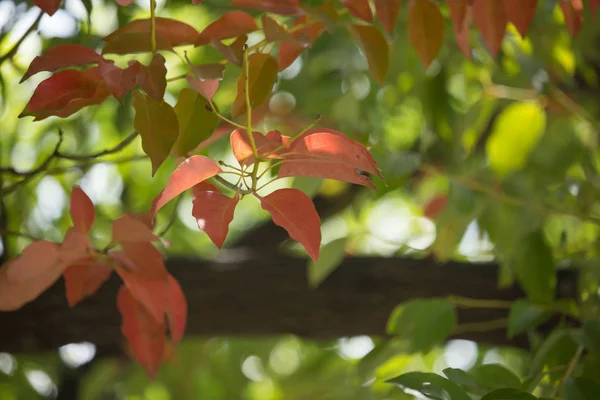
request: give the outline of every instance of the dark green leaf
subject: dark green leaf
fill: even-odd
[[[590,351],[594,353],[598,356],[600,356],[600,320],[596,319],[586,319],[583,323],[583,343],[586,348]]]
[[[555,297],[556,275],[552,251],[547,244],[542,232],[537,232],[527,236],[521,240],[520,246],[515,256],[514,263],[516,275],[519,282],[531,300],[542,302],[549,302]]]
[[[600,393],[600,384],[591,380],[587,378],[570,378],[565,382],[564,389],[565,400],[597,400]]]
[[[537,400],[537,398],[529,393],[520,390],[509,388],[499,389],[489,393],[482,397],[481,400]]]
[[[456,368],[447,368],[442,371],[447,377],[450,380],[454,383],[458,385],[464,386],[470,389],[474,389],[477,388],[477,383],[475,379],[467,372],[463,370]]]
[[[551,314],[540,309],[526,299],[522,299],[515,301],[510,311],[508,319],[508,337],[511,338],[517,335],[535,327],[549,318]]]
[[[449,380],[439,375],[433,373],[411,372],[399,376],[390,380],[386,381],[397,385],[404,389],[410,389],[415,390],[434,400],[471,400],[466,392],[458,386]]]
[[[487,391],[496,389],[509,388],[521,388],[521,381],[514,373],[503,366],[499,364],[484,364],[474,368],[471,372],[471,374],[477,382],[477,386]]]

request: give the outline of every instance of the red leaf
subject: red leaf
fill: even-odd
[[[558,2],[561,8],[564,16],[566,26],[569,33],[572,37],[576,37],[578,33],[581,28],[583,21],[583,5],[581,0],[566,0]]]
[[[133,3],[133,0],[115,0],[119,5],[124,7],[129,5]]]
[[[367,22],[373,22],[373,16],[370,5],[368,0],[341,0],[345,7],[349,10],[352,15]]]
[[[365,147],[334,130],[318,128],[310,130],[297,139],[282,153],[284,160],[279,172],[279,177],[298,176],[305,176],[340,180],[362,185],[367,187],[374,188],[374,186],[369,178],[361,173],[362,170],[381,178],[376,162]]]
[[[93,203],[84,191],[78,186],[73,186],[72,190],[70,206],[70,214],[75,227],[83,233],[88,234],[91,229],[95,219],[95,211]]]
[[[530,25],[534,17],[536,11],[538,0],[504,0],[505,11],[509,21],[513,23],[523,38],[525,38]]]
[[[150,226],[143,220],[140,217],[133,214],[125,214],[114,221],[112,225],[112,242],[125,243],[129,243],[152,242],[160,239],[154,234],[152,230],[152,226]]]
[[[287,42],[281,43],[278,53],[278,58],[279,72],[285,69],[290,65],[310,46],[310,43],[314,42],[324,32],[324,24],[320,22],[316,22],[305,26],[291,33],[299,42],[307,43],[306,47],[299,43],[291,43]],[[300,16],[292,25],[293,27],[306,24],[307,20],[306,16]]]
[[[142,52],[150,52],[152,49],[150,40],[151,26],[150,19],[136,20],[121,27],[104,38],[106,44],[103,50],[103,54],[111,53],[120,54],[124,54]],[[198,36],[198,32],[191,26],[182,22],[168,18],[156,17],[156,44],[158,50],[169,50],[173,47],[194,43]]]
[[[122,322],[121,329],[123,334],[127,339],[131,345],[135,359],[141,364],[150,378],[154,379],[162,361],[165,346],[166,332],[166,327],[163,321],[160,322],[156,321],[132,295],[126,286],[122,286],[118,293],[117,300],[118,308],[122,316]]]
[[[243,48],[247,41],[247,35],[241,35],[230,45],[226,45],[221,42],[222,41],[214,40],[211,42],[215,47],[224,57],[227,60],[232,64],[242,68],[243,62]]]
[[[600,0],[588,0],[590,8],[591,8],[592,20],[596,20],[595,19],[597,12],[597,11],[600,7]]]
[[[123,253],[127,258],[130,263],[129,265],[133,272],[144,277],[144,278],[161,280],[166,279],[168,273],[164,261],[162,253],[149,242],[121,242]]]
[[[61,0],[34,0],[34,4],[40,8],[50,16],[51,16],[58,10],[60,3]]]
[[[187,302],[179,284],[171,274],[168,277],[170,293],[170,306],[167,313],[167,318],[169,325],[172,342],[175,346],[183,337],[187,322]]]
[[[414,0],[410,3],[409,20],[408,24],[409,32],[409,40],[412,46],[416,49],[420,59],[426,68],[433,62],[444,42],[444,20],[437,5],[429,0]]]
[[[196,155],[187,159],[178,166],[171,176],[166,186],[163,190],[154,200],[151,213],[155,214],[168,202],[186,190],[199,183],[221,172],[220,167],[212,160],[204,156]]]
[[[56,45],[49,49],[43,54],[34,58],[20,82],[22,82],[38,72],[45,71],[53,72],[61,68],[100,63],[103,59],[100,55],[90,48],[76,44]]]
[[[447,204],[447,197],[444,193],[444,195],[438,195],[432,198],[427,204],[424,209],[424,214],[427,218],[431,219],[435,219],[439,214],[445,208]]]
[[[271,43],[276,42],[289,42],[296,43],[297,39],[287,30],[285,26],[281,25],[280,23],[264,14],[261,19],[262,23],[262,26],[265,37],[266,40]]]
[[[193,89],[201,95],[208,100],[212,100],[219,87],[220,80],[214,79],[216,80],[200,80],[188,75],[187,78],[188,82]]]
[[[254,157],[252,148],[249,142],[248,136],[245,130],[237,129],[232,132],[230,137],[230,141],[233,153],[240,165],[251,165],[254,161]],[[277,131],[269,132],[271,135],[263,136],[260,132],[254,131],[253,136],[257,150],[258,155],[263,157],[278,148],[283,143],[281,134]],[[278,154],[273,154],[267,158],[278,158]],[[279,133],[279,135],[275,134],[274,132]]]
[[[75,227],[70,227],[67,231],[62,243],[60,246],[60,257],[65,266],[81,262],[92,259],[95,254],[95,250],[94,250],[88,235],[81,230]]]
[[[102,102],[109,94],[99,73],[98,66],[84,71],[66,70],[57,72],[39,84],[25,108],[19,117],[30,116],[35,116],[37,121],[52,115],[63,117],[69,116],[87,105],[97,104]]]
[[[148,95],[158,101],[163,99],[167,84],[166,77],[167,70],[165,66],[165,58],[160,54],[155,54],[148,66],[142,66],[141,71],[137,77],[137,83]]]
[[[390,36],[394,34],[393,33],[396,22],[400,9],[401,4],[401,0],[375,0],[376,17]]]
[[[197,38],[195,44],[199,46],[207,44],[214,40],[218,41],[230,38],[241,36],[257,30],[258,27],[253,17],[245,12],[238,10],[226,12],[217,20],[206,27]]]
[[[66,296],[70,307],[73,307],[82,300],[95,293],[110,276],[112,269],[108,266],[99,262],[93,262],[91,263],[79,264],[71,265],[63,271],[63,275],[65,282]]]
[[[259,9],[265,11],[282,15],[296,15],[299,11],[299,0],[232,0],[230,5],[233,7],[241,7]]]
[[[196,218],[199,229],[207,233],[210,238],[217,247],[222,248],[228,233],[228,228],[234,216],[234,212],[239,200],[237,192],[233,199],[217,191],[208,190],[200,191],[196,186],[193,204],[192,215]]]
[[[218,192],[219,190],[216,186],[208,182],[201,182],[191,187],[191,191],[194,198],[197,194],[203,191],[214,191]]]
[[[127,68],[123,69],[119,68],[111,62],[103,62],[99,64],[99,71],[109,91],[121,102],[128,91],[132,89],[135,86],[138,75],[142,70],[142,65],[136,61],[132,61]]]
[[[47,271],[55,268],[56,264],[60,262],[60,247],[55,243],[43,240],[39,240],[34,242],[27,246],[19,256],[11,261],[7,268],[7,276],[10,281],[17,283],[33,279]]]
[[[377,27],[366,25],[359,25],[355,24],[351,25],[352,31],[357,38],[363,50],[368,62],[369,68],[376,80],[381,84],[383,84],[387,75],[389,66],[389,46],[384,37]]]
[[[473,18],[482,35],[484,41],[493,57],[497,57],[503,40],[508,19],[506,15],[503,2],[496,0],[473,0]]]
[[[456,41],[460,49],[468,60],[472,59],[471,51],[469,43],[469,18],[470,8],[468,4],[468,0],[448,0],[448,8],[449,6]]]
[[[291,238],[301,243],[314,261],[318,261],[321,239],[320,222],[320,218],[310,198],[303,192],[297,189],[289,188],[277,190],[265,197],[261,197],[256,194],[255,195],[261,202],[262,208],[270,213],[273,221],[277,225],[283,227],[289,234]]]

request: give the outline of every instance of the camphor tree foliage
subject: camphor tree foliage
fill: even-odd
[[[387,334],[398,341],[377,347],[361,362],[361,371],[378,369],[397,354],[428,353],[451,336],[470,330],[503,329],[508,338],[527,333],[530,352],[522,370],[516,372],[498,363],[481,364],[469,370],[447,368],[436,372],[392,363],[373,385],[372,398],[410,398],[418,393],[430,399],[593,399],[600,391],[600,332],[597,253],[600,218],[597,201],[599,193],[597,103],[581,104],[566,90],[574,85],[596,89],[598,74],[588,60],[597,60],[594,24],[600,1],[474,0],[356,0],[328,1],[271,0],[193,1],[215,17],[200,25],[157,12],[156,0],[150,0],[148,16],[127,19],[96,44],[64,42],[45,47],[22,73],[21,83],[40,77],[18,118],[46,126],[55,139],[53,150],[38,166],[24,172],[4,162],[1,168],[2,232],[6,252],[17,252],[0,268],[0,311],[13,312],[35,300],[62,277],[70,308],[94,295],[115,272],[122,284],[114,303],[122,318],[121,328],[127,349],[152,380],[177,349],[186,329],[188,313],[187,295],[165,265],[164,254],[177,241],[166,240],[183,196],[192,196],[191,215],[215,246],[223,249],[238,206],[249,197],[310,256],[308,282],[317,287],[350,254],[360,251],[344,237],[322,244],[321,219],[312,199],[316,191],[305,185],[279,185],[283,178],[317,178],[365,187],[355,204],[405,188],[415,196],[424,216],[435,221],[436,237],[425,249],[402,248],[403,254],[445,262],[457,257],[457,249],[467,228],[474,220],[492,244],[501,287],[519,284],[525,297],[511,301],[450,296],[413,299],[398,306],[388,319]],[[415,139],[402,134],[414,120],[406,111],[392,132],[381,125],[382,115],[372,114],[366,126],[353,115],[338,127],[326,112],[315,112],[312,118],[287,117],[273,123],[269,110],[279,75],[302,57],[308,58],[325,36],[334,41],[338,35],[361,51],[383,104],[399,101],[398,89],[407,92],[412,84],[402,72],[402,58],[418,57],[423,86],[421,111],[425,118]],[[97,208],[80,184],[69,181],[71,226],[65,226],[63,240],[47,239],[22,230],[16,196],[24,196],[36,178],[92,165],[94,160],[121,153],[139,137],[145,158],[160,190],[146,209],[112,211],[97,229]],[[83,153],[77,146],[65,149],[74,120],[107,104],[124,115],[131,133],[110,149]],[[459,323],[458,308],[508,309],[508,318],[471,326]],[[576,270],[580,280],[576,299],[557,299],[559,269]],[[588,52],[572,53],[563,33],[566,29],[574,43],[585,30]],[[360,108],[347,93],[335,112],[348,116]],[[36,0],[36,7],[51,16],[62,6],[60,0]],[[461,71],[448,69],[443,58],[460,49]],[[236,162],[229,162],[212,150],[225,143]],[[197,62],[196,52],[209,48],[211,61]],[[225,87],[232,95],[227,103],[216,101]],[[19,49],[20,41],[1,58],[3,63]],[[129,0],[116,1],[122,9],[136,8]],[[365,132],[371,125],[386,134]],[[335,53],[320,62],[335,63]],[[248,38],[258,33],[262,39],[250,43]],[[131,156],[122,163],[140,161],[139,156]],[[299,103],[309,113],[317,107]],[[308,75],[300,85],[313,86]],[[168,222],[159,230],[158,217]],[[412,49],[398,50],[405,41]]]

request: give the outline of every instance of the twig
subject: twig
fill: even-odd
[[[44,11],[40,10],[39,14],[31,26],[27,30],[19,40],[15,43],[11,49],[0,58],[0,65],[7,60],[12,58],[17,51],[20,46],[24,41],[38,26],[43,16],[43,12]]]
[[[150,15],[151,23],[151,33],[150,31],[151,39],[151,49],[153,57],[155,55],[157,51],[156,34],[156,18],[155,14],[156,4],[156,0],[150,0],[150,9],[151,17]]]
[[[508,319],[504,318],[489,321],[468,323],[460,325],[454,330],[453,334],[459,334],[467,332],[485,332],[503,328],[506,328],[508,325]]]
[[[510,309],[514,303],[510,301],[497,300],[477,299],[451,295],[446,298],[457,307],[468,308],[475,308],[498,309]]]
[[[170,216],[166,226],[156,235],[160,237],[161,237],[165,235],[170,228],[172,227],[175,222],[177,218],[177,210],[183,198],[183,196],[178,196],[172,212]]]
[[[564,385],[566,381],[572,374],[583,353],[584,349],[583,345],[579,345],[574,355],[570,361],[564,374],[558,384],[553,389],[550,397],[555,398],[559,391]]]
[[[116,153],[122,150],[134,140],[139,134],[137,131],[131,134],[122,141],[113,147],[102,151],[85,155],[67,154],[59,152],[55,157],[59,158],[77,161],[82,161],[96,158]]]
[[[48,175],[56,175],[66,173],[73,172],[79,169],[92,165],[105,163],[116,164],[120,164],[137,161],[148,160],[148,155],[136,155],[134,156],[126,157],[121,159],[113,160],[96,160],[94,159],[67,167],[59,167],[48,169],[47,172]]]

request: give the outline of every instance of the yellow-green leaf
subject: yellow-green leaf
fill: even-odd
[[[415,0],[411,4],[410,9],[408,25],[410,43],[415,49],[425,67],[428,67],[437,55],[444,41],[444,19],[440,12],[439,8],[430,0]]]
[[[140,133],[143,151],[150,157],[152,165],[152,176],[154,176],[157,170],[168,156],[179,135],[179,125],[176,113],[170,105],[163,101],[157,101],[144,93],[134,90],[132,103],[133,107],[136,111],[133,124],[135,129]]]
[[[544,111],[538,103],[532,102],[522,102],[509,105],[498,117],[486,146],[486,152],[492,169],[501,176],[520,169],[526,164],[529,154],[534,148],[545,131],[546,123],[546,116]]]
[[[179,136],[173,148],[172,155],[179,156],[185,156],[188,152],[192,150],[202,141],[206,139],[212,134],[216,127],[219,120],[215,113],[210,111],[207,107],[210,107],[209,102],[202,96],[195,91],[189,88],[183,88],[179,95],[178,101],[174,108],[179,124]]]
[[[322,247],[319,258],[317,262],[311,259],[308,264],[308,277],[309,285],[314,288],[316,287],[324,280],[340,265],[344,258],[344,252],[347,241],[347,238],[343,237],[332,241]]]
[[[270,95],[278,73],[278,65],[276,60],[271,55],[263,53],[254,53],[248,57],[248,79],[250,104],[252,108],[258,107],[264,103]],[[236,97],[233,103],[231,113],[234,118],[245,113],[246,109],[245,80],[245,68],[244,66],[237,82],[237,92]]]
[[[354,24],[352,26],[352,30],[358,39],[367,59],[370,70],[377,81],[382,85],[388,73],[389,61],[389,46],[384,37],[377,27],[369,25],[360,25]]]

